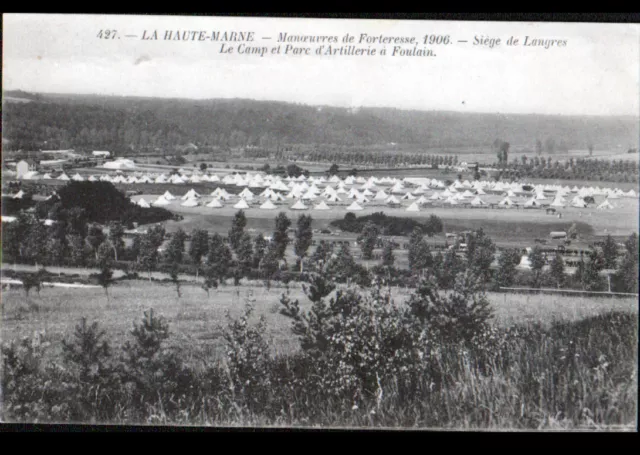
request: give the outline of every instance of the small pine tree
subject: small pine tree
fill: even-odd
[[[312,233],[312,217],[307,215],[301,215],[298,219],[296,232],[295,233],[294,251],[300,262],[300,272],[303,272],[303,265],[304,259],[307,255],[308,250],[312,243],[313,234]]]
[[[605,268],[610,269],[615,269],[618,253],[618,248],[616,243],[610,235],[608,234],[602,247],[602,252],[604,263]]]
[[[382,265],[385,267],[389,267],[389,268],[393,267],[395,261],[395,257],[393,251],[393,245],[389,242],[387,242],[384,247],[383,249],[382,256]]]
[[[236,251],[239,245],[245,229],[247,222],[246,217],[243,210],[239,210],[235,215],[232,222],[232,226],[228,234],[228,238],[232,249]]]
[[[287,232],[291,224],[291,222],[284,212],[280,212],[277,216],[275,220],[275,224],[276,228],[273,235],[272,240],[275,247],[275,251],[277,254],[277,259],[280,260],[284,259],[286,248],[290,241]]]
[[[375,224],[370,221],[365,224],[363,228],[362,233],[358,236],[357,241],[361,249],[364,259],[368,260],[372,258],[373,252],[378,240],[379,231]]]
[[[549,270],[551,280],[555,283],[556,287],[559,288],[563,287],[566,282],[564,261],[562,257],[559,253],[556,253],[550,264],[550,272]]]
[[[207,255],[209,246],[209,238],[208,234],[206,230],[193,230],[191,237],[191,241],[189,249],[189,255],[192,261],[196,268],[196,281],[198,278],[202,258]]]

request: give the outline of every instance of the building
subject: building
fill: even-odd
[[[96,157],[101,157],[105,158],[110,157],[110,152],[108,151],[94,151],[93,150],[92,155]]]
[[[16,176],[18,179],[22,178],[28,173],[31,171],[35,171],[36,166],[34,162],[33,161],[29,159],[30,160],[23,160],[19,161],[16,165]]]
[[[550,237],[553,239],[557,239],[566,240],[567,238],[567,233],[564,231],[554,231],[550,233]]]

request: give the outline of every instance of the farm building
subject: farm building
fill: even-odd
[[[560,239],[564,240],[567,239],[567,233],[564,231],[553,231],[550,233],[550,237],[553,239]]]
[[[92,154],[93,156],[98,157],[103,157],[105,158],[110,156],[110,152],[108,151],[93,151]]]

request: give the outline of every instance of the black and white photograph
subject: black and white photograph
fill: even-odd
[[[140,15],[3,14],[0,383],[0,423],[223,428],[556,432],[636,432],[638,395],[638,278],[640,98],[640,24],[624,23]]]

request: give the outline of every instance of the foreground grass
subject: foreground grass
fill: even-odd
[[[222,328],[226,323],[226,313],[235,318],[241,313],[246,301],[254,302],[256,318],[265,316],[267,324],[267,339],[274,355],[289,354],[298,351],[298,343],[291,333],[290,320],[277,313],[280,307],[279,300],[285,289],[277,286],[268,291],[261,285],[224,286],[212,291],[209,296],[196,284],[187,284],[182,287],[182,295],[179,299],[172,284],[141,281],[121,281],[109,290],[109,300],[102,289],[80,289],[46,288],[39,295],[32,291],[27,299],[19,287],[2,293],[2,341],[24,338],[42,330],[55,345],[71,332],[79,319],[84,316],[89,321],[98,321],[107,332],[111,343],[117,346],[127,337],[132,327],[132,322],[140,318],[144,311],[150,308],[167,319],[171,325],[174,343],[183,348],[194,356],[212,356],[218,358],[223,354]],[[548,327],[554,322],[575,321],[613,311],[626,312],[637,315],[638,311],[637,300],[600,297],[580,297],[489,293],[488,297],[494,310],[493,324],[499,327],[536,324]],[[299,284],[291,283],[291,299],[299,299],[303,310],[308,308],[309,304]],[[392,289],[392,296],[398,303],[407,299],[411,290],[403,289]],[[56,355],[60,350],[53,349],[51,354]]]

